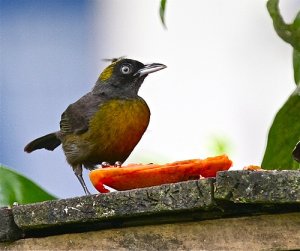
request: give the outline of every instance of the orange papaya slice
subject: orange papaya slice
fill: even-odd
[[[243,170],[254,171],[266,171],[259,166],[253,165],[249,165],[251,166],[247,166],[243,168]]]
[[[110,191],[103,186],[105,185],[120,191],[153,186],[164,184],[173,183],[195,179],[199,179],[201,177],[215,177],[217,172],[227,170],[232,166],[232,161],[225,155],[214,157],[210,157],[203,160],[199,159],[194,159],[174,162],[162,165],[154,164],[130,164],[126,166],[101,168],[91,171],[89,175],[91,181],[94,186],[100,193],[105,193]]]

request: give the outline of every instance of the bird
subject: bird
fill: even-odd
[[[111,60],[111,64],[106,67],[99,76],[92,90],[73,103],[68,106],[66,110],[62,113],[60,123],[60,130],[48,134],[32,141],[25,146],[24,151],[30,153],[39,149],[44,149],[52,151],[61,144],[67,161],[72,168],[82,187],[86,195],[90,194],[82,175],[83,167],[89,170],[93,170],[99,166],[105,167],[109,165],[121,166],[123,162],[127,159],[142,137],[148,126],[150,119],[150,110],[145,100],[137,94],[145,78],[150,74],[166,68],[166,65],[158,63],[144,64],[136,60],[121,57],[123,58]]]
[[[300,140],[296,145],[292,153],[293,157],[296,161],[300,163]]]

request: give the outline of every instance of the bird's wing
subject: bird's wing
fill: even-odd
[[[90,120],[94,114],[95,114],[102,102],[101,98],[92,94],[93,93],[89,93],[84,96],[74,103],[68,106],[68,107],[61,116],[60,129],[62,134],[72,134],[70,133],[78,134],[82,134],[88,130]]]

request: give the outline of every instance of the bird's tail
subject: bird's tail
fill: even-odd
[[[58,147],[61,143],[60,139],[57,137],[57,133],[51,133],[36,139],[31,142],[25,146],[24,151],[28,153],[30,153],[35,150],[44,148],[45,149],[53,151],[56,147]]]

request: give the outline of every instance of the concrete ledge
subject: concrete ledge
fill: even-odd
[[[246,203],[250,204],[257,203],[262,203],[271,204],[269,203],[283,204],[300,203],[300,170],[298,171],[258,171],[260,172],[252,171],[237,171],[219,172],[216,181],[214,198],[221,200],[231,201],[235,203]]]
[[[232,217],[251,216],[262,214],[276,214],[298,212],[297,217],[299,217],[300,207],[300,171],[271,171],[261,172],[239,171],[218,172],[216,179],[203,179],[140,189],[72,198],[25,205],[15,206],[11,210],[2,208],[0,212],[0,222],[11,222],[0,227],[0,242],[11,241],[20,238],[38,237],[70,233],[85,232],[115,228],[170,223],[177,224],[181,222],[197,222],[215,219]],[[215,220],[216,225],[222,221]],[[283,229],[277,229],[279,233]]]
[[[201,180],[177,183],[143,189],[139,189],[121,192],[117,192],[72,198],[13,207],[14,220],[20,229],[25,230],[43,229],[51,227],[58,227],[79,224],[81,228],[85,222],[87,226],[91,222],[95,227],[95,223],[103,223],[111,222],[112,226],[117,224],[122,224],[128,218],[133,219],[144,216],[150,217],[176,213],[191,210],[207,210],[212,208],[214,204],[212,193],[213,191],[213,179]]]
[[[15,223],[14,220],[12,210],[6,207],[2,207],[1,209],[0,207],[0,223],[1,221],[0,228],[0,242],[3,241],[11,241],[19,239],[23,237],[24,237],[23,233],[18,227]]]

